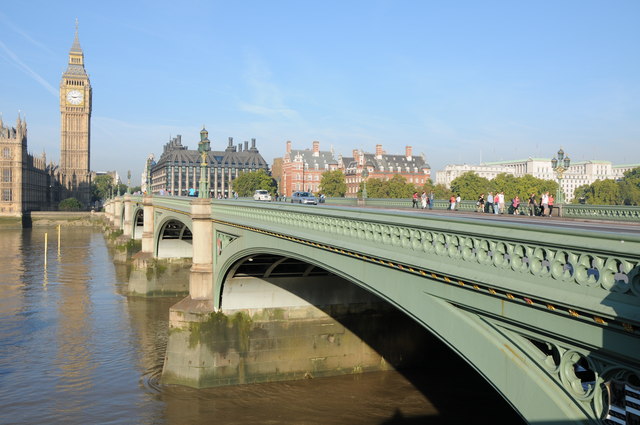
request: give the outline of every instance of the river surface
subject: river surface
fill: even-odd
[[[56,227],[20,230],[0,230],[0,424],[238,424],[338,424],[467,424],[521,423],[520,419],[504,401],[466,365],[449,354],[441,363],[426,366],[425,370],[402,374],[394,371],[299,381],[238,386],[199,390],[177,386],[162,386],[160,380],[167,339],[169,307],[179,300],[175,298],[136,298],[126,296],[126,269],[113,263],[102,234],[91,228],[64,226],[61,232],[61,246],[58,252]],[[43,266],[45,231],[48,235],[47,266]]]

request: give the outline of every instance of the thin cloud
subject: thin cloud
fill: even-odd
[[[33,79],[45,88],[49,92],[54,96],[58,98],[58,91],[36,72],[27,65],[1,41],[0,42],[0,49],[3,50],[10,60],[15,66]]]
[[[47,46],[31,37],[30,35],[18,27],[9,19],[5,15],[0,12],[0,20],[4,26],[9,28],[20,35],[28,41],[35,46],[48,53],[52,56],[56,56],[56,53]]]
[[[253,100],[247,101],[243,101],[239,102],[238,106],[241,110],[258,115],[272,117],[281,117],[291,120],[299,119],[299,113],[285,104],[283,91],[276,84],[271,81],[271,73],[267,65],[256,55],[251,53],[247,55],[247,71],[245,75],[247,85],[251,88]]]

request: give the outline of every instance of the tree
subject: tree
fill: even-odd
[[[621,203],[625,205],[640,205],[640,167],[625,172],[624,177],[620,183],[619,181],[620,189]]]
[[[267,190],[271,195],[275,195],[277,188],[276,182],[272,177],[268,175],[264,169],[260,169],[254,172],[246,172],[241,174],[232,182],[233,190],[237,192],[239,197],[248,197],[253,195],[256,190]]]
[[[473,200],[478,198],[480,194],[490,191],[491,185],[488,179],[478,176],[474,171],[469,171],[454,179],[451,183],[451,192],[460,195],[462,199]]]
[[[111,189],[113,186],[113,177],[109,175],[99,175],[94,178],[91,184],[92,201],[99,201],[107,198],[110,194]]]
[[[394,175],[391,179],[387,180],[375,179],[367,179],[367,196],[371,198],[410,198],[416,189],[416,187],[412,184],[407,182],[403,176],[399,175]],[[365,183],[361,181],[358,196],[361,196],[364,184]]]
[[[521,177],[516,178],[515,195],[518,195],[522,201],[528,199],[534,193],[538,199],[543,193],[547,192],[555,196],[558,186],[557,181],[540,179],[528,174]],[[505,199],[511,199],[511,196],[507,197],[505,192]]]
[[[347,190],[346,180],[344,173],[340,170],[335,170],[333,171],[328,171],[322,174],[319,190],[326,196],[331,197],[344,197]]]
[[[78,211],[82,209],[82,206],[80,202],[75,198],[66,198],[60,202],[58,207],[60,211]]]
[[[599,180],[589,185],[583,185],[577,188],[574,192],[575,196],[574,201],[583,202],[587,204],[596,205],[615,205],[622,204],[623,200],[621,196],[620,187],[619,183],[610,179],[605,180]]]

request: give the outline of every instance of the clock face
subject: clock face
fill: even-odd
[[[67,92],[67,102],[73,105],[78,105],[82,103],[83,101],[83,93],[77,90],[71,90]]]

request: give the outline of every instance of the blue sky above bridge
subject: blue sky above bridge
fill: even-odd
[[[0,9],[0,107],[5,123],[14,124],[19,109],[28,121],[30,151],[38,153],[45,149],[50,159],[58,160],[60,133],[58,87],[73,39],[76,17],[80,23],[79,35],[93,89],[92,146],[91,166],[95,170],[117,169],[123,177],[130,168],[136,184],[147,154],[159,154],[171,135],[182,134],[184,144],[195,149],[203,123],[209,131],[213,149],[223,149],[231,135],[237,143],[256,137],[258,149],[269,163],[284,153],[286,140],[292,140],[294,148],[310,147],[313,140],[321,141],[321,149],[349,155],[355,147],[372,153],[379,142],[388,153],[402,153],[406,145],[413,146],[414,154],[424,153],[434,172],[448,163],[473,163],[532,157],[551,157],[561,145],[573,160],[602,159],[619,163],[640,163],[640,24],[640,1],[452,1],[247,1],[243,2],[201,1],[80,2],[63,0],[53,3],[46,1],[4,2]]]

